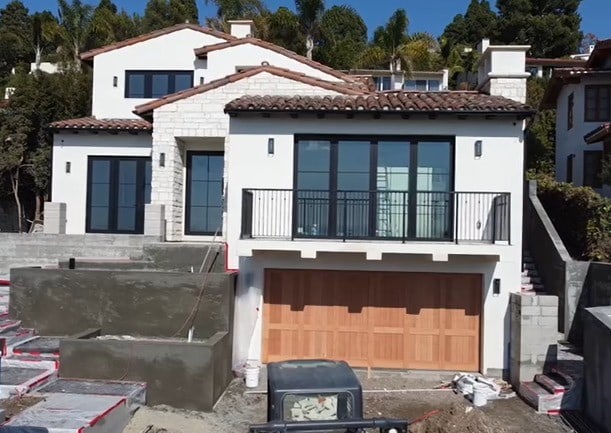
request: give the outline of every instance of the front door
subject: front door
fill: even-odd
[[[186,202],[185,235],[208,235],[221,234],[222,226],[224,152],[197,152],[187,152],[187,179]]]
[[[144,157],[96,157],[88,158],[86,233],[111,233],[142,234],[144,229],[144,203],[150,203],[151,189],[151,159]]]

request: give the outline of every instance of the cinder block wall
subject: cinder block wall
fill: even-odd
[[[515,390],[519,390],[520,383],[526,381],[532,381],[535,375],[543,372],[546,363],[556,361],[558,333],[558,296],[535,296],[512,292],[510,300],[511,328],[510,369],[510,378]]]

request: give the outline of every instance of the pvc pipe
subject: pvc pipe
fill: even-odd
[[[188,332],[188,335],[187,342],[190,343],[192,342],[194,330],[194,327],[191,327]]]

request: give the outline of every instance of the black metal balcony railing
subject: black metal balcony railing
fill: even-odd
[[[371,239],[409,241],[481,242],[487,243],[510,242],[510,193],[482,192],[332,191],[264,189],[244,189],[242,207],[242,238],[294,239],[298,238],[352,240],[364,240]]]

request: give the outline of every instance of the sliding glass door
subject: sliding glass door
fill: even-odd
[[[296,140],[295,185],[296,192],[294,234],[298,237],[317,237],[363,239],[371,238],[404,239],[428,239],[443,240],[452,236],[452,198],[454,148],[452,139],[446,138],[375,137],[371,138],[349,137],[336,138],[332,137],[311,139],[305,137]]]
[[[88,165],[86,229],[87,233],[115,233],[138,234],[143,233],[144,223],[144,203],[150,203],[151,165],[151,158],[129,157],[89,157]]]

